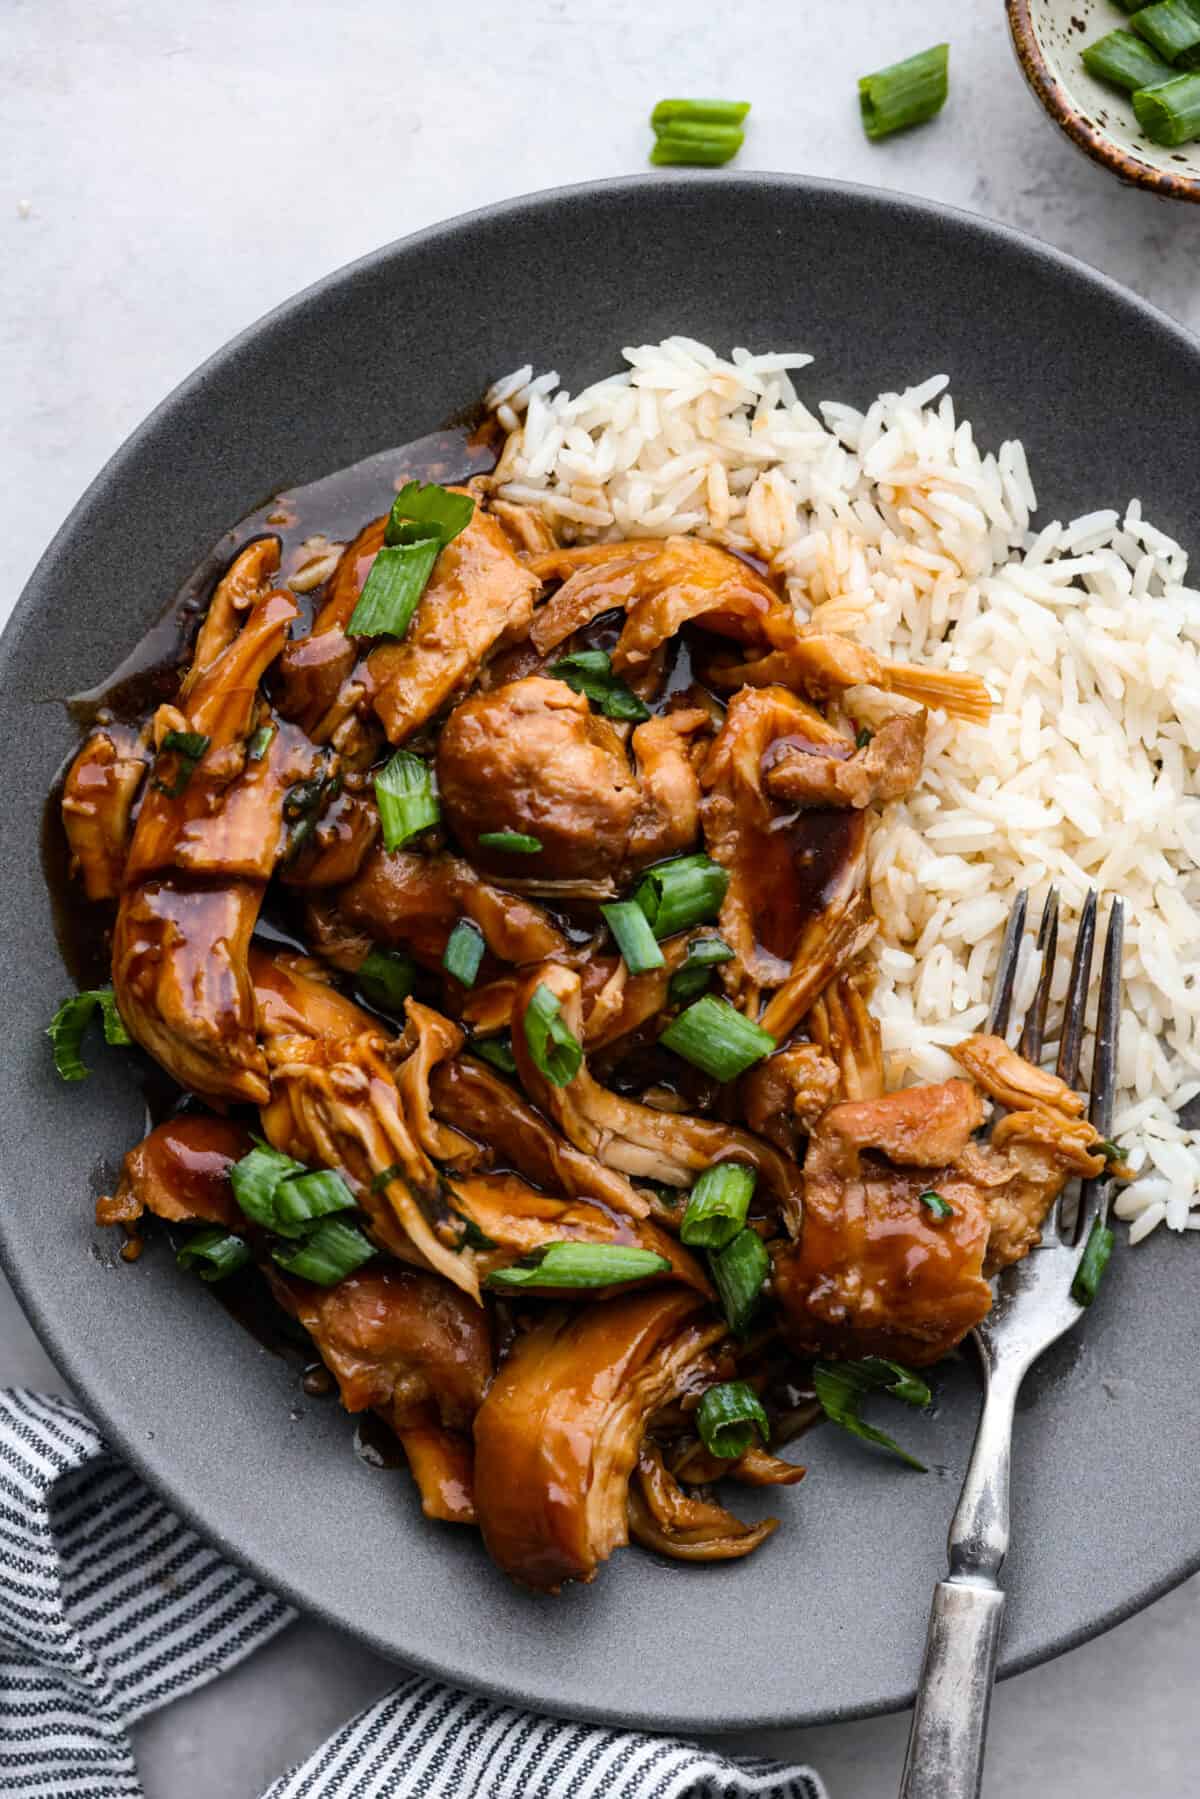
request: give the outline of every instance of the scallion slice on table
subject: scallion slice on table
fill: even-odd
[[[864,1421],[861,1416],[862,1401],[873,1391],[882,1391],[915,1406],[924,1407],[930,1404],[932,1396],[926,1382],[902,1365],[879,1357],[869,1357],[860,1361],[816,1362],[813,1367],[814,1392],[827,1417],[853,1435],[884,1448],[918,1471],[927,1472],[925,1465],[905,1451],[887,1433]]]
[[[776,1048],[775,1039],[725,1000],[706,994],[677,1016],[662,1034],[658,1041],[722,1083],[732,1080]]]
[[[530,855],[540,853],[542,846],[541,840],[534,835],[508,830],[481,833],[478,840],[480,847],[495,849],[510,854]]]
[[[672,1006],[682,1006],[699,996],[708,986],[713,968],[732,959],[735,951],[719,935],[711,934],[692,939],[688,946],[685,960],[671,976],[668,987],[668,1000]]]
[[[709,1168],[703,1172],[692,1189],[680,1229],[681,1240],[688,1246],[716,1250],[723,1248],[744,1227],[756,1180],[755,1172],[746,1166],[730,1162]]]
[[[715,100],[666,99],[657,103],[651,115],[656,141],[649,160],[655,165],[680,165],[721,166],[737,154],[744,142],[743,123],[750,110],[750,103]]]
[[[710,1266],[726,1318],[736,1334],[745,1334],[757,1307],[770,1266],[769,1255],[761,1239],[754,1230],[744,1228],[719,1251],[709,1257]]]
[[[547,675],[560,680],[585,697],[605,716],[619,722],[643,722],[651,716],[649,710],[628,685],[612,672],[611,659],[607,652],[596,650],[582,650],[564,657],[548,668]]]
[[[456,923],[450,935],[443,957],[443,969],[465,987],[473,987],[484,955],[485,942],[482,930],[471,920],[463,918]]]
[[[404,1000],[412,993],[415,980],[415,965],[407,955],[394,950],[376,947],[370,951],[356,972],[356,982],[362,994],[370,1004],[382,1010],[398,1014],[402,1012]]]
[[[471,1046],[472,1052],[504,1074],[510,1076],[517,1074],[517,1063],[511,1047],[511,1042],[506,1036],[475,1041]]]
[[[224,1279],[249,1264],[252,1258],[250,1248],[242,1238],[216,1225],[196,1231],[179,1250],[176,1257],[177,1264],[181,1269],[194,1268],[201,1279],[209,1283]]]
[[[440,808],[430,766],[414,753],[399,749],[373,780],[386,850],[390,852],[400,847],[414,836],[438,822],[440,818]]]
[[[371,1259],[375,1252],[370,1242],[356,1227],[335,1216],[323,1218],[300,1244],[279,1246],[272,1250],[273,1260],[287,1272],[321,1286],[333,1286]]]
[[[1194,9],[1189,0],[1157,0],[1157,3],[1141,8],[1130,17],[1131,29],[1147,42],[1167,63],[1188,65],[1189,58],[1200,48],[1200,9]]]
[[[130,1046],[133,1040],[122,1022],[112,989],[85,990],[64,1001],[56,1011],[46,1031],[51,1040],[56,1071],[61,1079],[68,1081],[83,1080],[92,1072],[81,1062],[82,1035],[96,1010],[101,1012],[105,1041],[111,1046]]]
[[[705,1393],[694,1416],[701,1439],[709,1452],[720,1459],[731,1460],[742,1456],[751,1446],[757,1433],[764,1445],[768,1442],[770,1429],[768,1417],[758,1397],[746,1381],[737,1380],[711,1387]]]
[[[465,529],[475,511],[475,502],[469,495],[453,492],[434,483],[423,485],[414,480],[401,488],[391,508],[385,531],[385,544],[391,546],[432,539],[443,548]]]
[[[663,966],[665,959],[643,910],[634,900],[605,904],[600,908],[630,974],[638,975]]]
[[[283,1153],[264,1144],[258,1144],[228,1170],[235,1199],[242,1213],[254,1223],[267,1230],[281,1231],[275,1204],[275,1195],[283,1181],[293,1176],[304,1175],[307,1171],[304,1165]]]
[[[321,1169],[285,1178],[276,1188],[273,1199],[277,1230],[289,1236],[326,1216],[355,1209],[355,1200],[342,1177],[332,1170]]]
[[[1200,136],[1200,73],[1189,73],[1177,76],[1160,85],[1136,91],[1133,96],[1133,106],[1139,124],[1153,142],[1166,146],[1179,146]]]
[[[949,45],[943,42],[907,59],[861,78],[858,84],[862,122],[867,137],[876,140],[931,119],[940,111],[947,98]]]
[[[670,1261],[654,1252],[634,1246],[599,1244],[573,1241],[549,1243],[519,1264],[493,1271],[487,1278],[486,1285],[494,1290],[545,1289],[597,1289],[670,1271]]]
[[[544,1077],[557,1087],[565,1087],[577,1074],[582,1061],[582,1047],[564,1021],[559,1000],[543,982],[538,984],[527,1006],[523,1022],[526,1043],[535,1066]]]
[[[405,635],[427,584],[441,546],[437,537],[424,537],[381,548],[372,564],[346,629],[349,637],[389,636],[399,638]]]
[[[728,872],[701,852],[669,861],[648,870],[635,891],[633,898],[643,911],[656,937],[661,939],[699,924],[716,920],[729,882]]]
[[[919,1202],[937,1217],[942,1218],[953,1216],[954,1209],[944,1197],[934,1190],[926,1190],[919,1195]]]
[[[1081,1261],[1072,1284],[1072,1295],[1080,1306],[1089,1306],[1095,1298],[1113,1249],[1115,1238],[1113,1231],[1097,1217],[1093,1222]]]
[[[165,783],[156,777],[153,785],[168,798],[176,798],[187,788],[195,769],[210,746],[210,737],[202,733],[186,731],[169,730],[165,734],[158,748],[158,756],[174,756],[176,760],[176,773],[173,782]]]
[[[1130,31],[1118,28],[1088,46],[1081,52],[1081,59],[1088,72],[1096,78],[1131,93],[1170,80],[1174,74],[1170,65],[1163,61],[1147,43]]]

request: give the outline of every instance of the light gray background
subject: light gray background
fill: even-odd
[[[754,106],[742,167],[807,171],[909,190],[994,216],[1090,261],[1196,328],[1199,213],[1126,191],[1079,156],[1037,111],[1010,57],[1001,0],[738,1],[730,7],[675,0],[520,0],[508,10],[474,0],[438,7],[401,0],[128,0],[0,0],[0,385],[7,425],[0,469],[0,536],[7,546],[3,617],[47,540],[92,475],[151,406],[232,333],[331,268],[424,224],[516,192],[643,168],[649,107],[667,92],[749,97]],[[1200,1583],[1193,1582],[1098,1642],[1000,1687],[994,1707],[987,1799],[1025,1791],[1055,1799],[1181,1799],[1200,1791]],[[139,1752],[150,1799],[246,1799],[390,1681],[389,1666],[334,1631],[302,1623],[225,1679],[142,1728]],[[871,147],[857,124],[854,78],[942,37],[952,41],[952,99],[937,126]],[[758,1739],[753,1748],[808,1757],[825,1773],[833,1799],[888,1799],[895,1791],[907,1720],[891,1718]],[[0,1288],[0,1384],[59,1385],[7,1288]],[[754,244],[727,244],[712,255],[756,255]]]

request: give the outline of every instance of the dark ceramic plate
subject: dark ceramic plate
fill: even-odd
[[[68,1089],[55,1081],[42,1028],[66,988],[36,851],[44,795],[75,736],[61,699],[113,667],[223,531],[267,494],[433,430],[476,399],[491,379],[528,359],[578,385],[610,369],[621,346],[680,330],[715,344],[814,350],[803,392],[858,402],[943,369],[985,443],[1020,434],[1028,448],[1045,519],[1123,501],[1135,488],[1164,529],[1191,536],[1200,452],[1200,351],[1183,331],[1089,270],[992,225],[900,197],[778,176],[636,179],[519,200],[424,233],[339,273],[252,328],[176,392],[113,459],[64,526],[33,578],[0,648],[0,837],[10,857],[2,897],[7,1055],[0,1070],[0,1241],[6,1266],[51,1354],[121,1448],[206,1535],[285,1595],[417,1667],[557,1712],[694,1729],[813,1722],[901,1706],[914,1689],[928,1603],[977,1414],[977,1377],[968,1360],[941,1370],[936,1413],[904,1420],[906,1441],[934,1470],[923,1478],[826,1427],[806,1439],[809,1479],[772,1499],[785,1527],[750,1561],[697,1570],[622,1551],[593,1584],[548,1601],[519,1593],[488,1563],[474,1535],[422,1521],[407,1477],[370,1470],[351,1451],[352,1424],[336,1406],[304,1398],[293,1367],[262,1350],[173,1261],[161,1237],[137,1266],[124,1265],[90,1219],[92,1194],[143,1127],[137,1056],[97,1051],[93,1079]],[[1162,1233],[1133,1255],[1121,1246],[1094,1312],[1028,1381],[1019,1420],[1005,1669],[1010,1673],[1081,1641],[1159,1594],[1200,1564],[1200,1389],[1185,1361],[1196,1344],[1195,1265],[1188,1247]]]

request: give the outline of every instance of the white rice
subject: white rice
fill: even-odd
[[[1186,585],[1187,552],[1143,518],[1139,502],[1032,529],[1036,495],[1020,442],[984,454],[955,410],[944,375],[876,400],[865,413],[833,401],[808,409],[790,378],[813,359],[801,353],[718,355],[695,340],[678,337],[623,351],[628,368],[571,398],[554,374],[522,368],[495,385],[488,399],[509,434],[497,473],[503,497],[539,508],[564,541],[693,532],[766,559],[800,614],[888,656],[983,674],[997,703],[986,729],[932,715],[925,779],[907,800],[886,806],[871,841],[870,892],[881,923],[876,1000],[891,1083],[942,1078],[955,1068],[944,1047],[982,1024],[1008,908],[1022,886],[1038,904],[1051,880],[1059,886],[1064,928],[1051,999],[1062,1001],[1077,914],[1090,885],[1126,897],[1125,993],[1115,1135],[1133,1150],[1140,1176],[1115,1202],[1135,1242],[1159,1226],[1200,1229],[1200,1133],[1179,1126],[1176,1110],[1200,1089],[1200,593]],[[1016,998],[1026,1001],[1036,975],[1030,943]]]

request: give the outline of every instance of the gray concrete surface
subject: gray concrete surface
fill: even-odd
[[[6,422],[0,454],[0,532],[8,545],[1,617],[60,519],[110,452],[172,385],[237,329],[327,270],[413,228],[505,195],[644,166],[647,110],[665,92],[737,94],[755,103],[743,165],[844,177],[935,196],[1026,229],[1097,265],[1197,327],[1197,214],[1123,190],[1058,137],[1027,96],[1007,47],[1002,0],[844,0],[836,8],[746,0],[729,9],[670,0],[529,0],[504,10],[472,0],[432,10],[396,0],[175,0],[0,0],[0,382]],[[1186,1799],[1200,1791],[1200,1584],[1193,1582],[1101,1640],[998,1690],[986,1798],[1026,1792],[1058,1799]],[[138,1738],[150,1799],[246,1799],[390,1681],[389,1667],[336,1632],[302,1623],[231,1676],[146,1723]],[[854,77],[943,37],[952,40],[952,99],[938,127],[871,147],[857,125]],[[896,1717],[756,1740],[755,1749],[807,1755],[825,1772],[833,1799],[885,1799],[894,1794],[906,1723]],[[57,1379],[6,1288],[0,1291],[0,1382],[54,1387]],[[714,246],[714,255],[755,253],[749,246]]]

